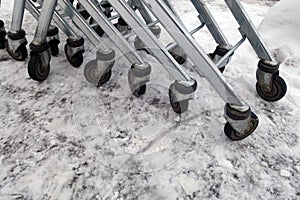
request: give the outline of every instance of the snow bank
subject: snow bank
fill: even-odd
[[[282,49],[274,51],[275,56],[279,57],[280,61],[283,61],[289,57],[295,57],[300,59],[300,0],[282,0],[272,7],[260,26],[261,35],[262,35],[264,39],[272,49]]]
[[[295,109],[300,109],[300,78],[299,80],[300,72],[300,33],[300,0],[282,0],[272,7],[262,22],[259,29],[262,36],[267,45],[271,50],[277,60],[281,63],[280,72],[286,80],[288,87],[288,93],[285,98],[289,101],[296,106]],[[300,127],[299,123],[297,127]]]

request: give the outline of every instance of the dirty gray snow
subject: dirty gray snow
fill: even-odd
[[[260,123],[256,131],[249,137],[239,142],[229,141],[223,133],[225,121],[222,116],[224,103],[207,81],[191,70],[191,66],[186,63],[185,68],[191,76],[197,80],[198,84],[195,100],[190,102],[189,111],[180,117],[173,113],[168,101],[168,87],[172,79],[158,62],[150,56],[142,53],[143,57],[153,65],[152,80],[147,89],[146,95],[140,98],[132,97],[127,82],[127,71],[130,65],[119,52],[113,71],[112,80],[98,89],[83,78],[83,67],[79,69],[72,68],[67,62],[62,51],[65,37],[61,32],[60,55],[51,59],[51,73],[47,80],[42,83],[31,81],[27,74],[28,59],[24,62],[13,61],[4,50],[0,50],[0,128],[0,199],[152,199],[282,199],[300,199],[300,147],[299,143],[300,89],[300,45],[299,0],[282,0],[275,5],[270,1],[253,1],[247,0],[242,3],[275,57],[281,61],[280,75],[287,81],[288,91],[284,99],[273,103],[266,102],[259,98],[255,90],[255,71],[258,60],[249,43],[244,43],[234,55],[232,60],[223,74],[232,84],[234,88],[259,117]],[[238,26],[221,0],[211,1],[206,2],[232,44],[239,40]],[[174,0],[173,3],[190,30],[199,23],[196,12],[192,9],[190,1]],[[210,53],[216,46],[207,30],[203,30],[195,35],[201,46]],[[7,30],[11,20],[13,2],[10,0],[4,0],[0,9],[0,19],[5,20]],[[36,23],[29,13],[25,13],[24,26],[28,41],[32,40]],[[86,43],[85,63],[94,58],[94,50],[92,44]],[[162,33],[163,42],[168,42],[168,38]],[[112,44],[105,35],[106,43]]]

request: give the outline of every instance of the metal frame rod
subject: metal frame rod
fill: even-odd
[[[190,32],[191,35],[195,34],[195,33],[203,28],[205,24],[201,24],[200,26],[196,28],[191,31]],[[169,50],[177,46],[177,43],[175,42],[173,43],[169,45],[168,45],[167,49]]]
[[[127,3],[126,1],[122,0],[108,0],[115,9],[129,25],[136,34],[148,48],[158,60],[171,75],[177,80],[188,81],[192,80],[188,74],[187,74],[170,54],[164,46],[156,37],[151,31],[132,9]]]
[[[261,38],[261,37],[255,27],[250,18],[241,4],[239,0],[225,0],[225,1],[236,20],[240,26],[240,31],[243,36],[246,36],[256,53],[259,58],[265,60],[271,61],[275,61],[268,49]]]
[[[191,0],[194,6],[198,12],[199,14],[199,18],[202,23],[206,23],[205,24],[212,35],[217,44],[228,46],[230,45],[224,34],[218,24],[217,24],[209,10],[205,4],[202,0]]]
[[[140,55],[136,53],[136,51],[128,42],[118,30],[100,9],[100,8],[95,5],[94,2],[86,0],[79,0],[82,6],[88,10],[89,10],[89,13],[91,16],[108,35],[113,36],[114,36],[113,41],[116,45],[130,62],[134,64],[143,64],[144,62]]]
[[[237,41],[237,44],[232,48],[223,56],[222,57],[219,61],[215,64],[218,68],[224,66],[224,64],[222,63],[226,62],[226,61],[235,51],[236,50],[240,47],[241,43],[242,45],[243,43],[246,39],[245,35],[238,43]]]
[[[142,1],[138,0],[133,0],[132,2],[133,4],[137,9],[141,15],[144,20],[145,20],[146,24],[152,23],[154,20],[150,14],[147,8]]]
[[[71,37],[76,40],[80,38],[71,26],[59,15],[57,11],[54,11],[53,20],[56,25],[69,37]],[[35,6],[35,4],[30,0],[26,0],[26,8],[37,21],[40,15],[40,12],[38,8],[41,6]]]
[[[153,26],[159,23],[159,21],[157,20],[149,24],[147,24],[147,26],[148,28]],[[130,33],[124,36],[127,40],[128,38],[135,35],[135,33],[134,32],[130,32]]]
[[[14,2],[13,11],[13,15],[11,24],[11,28],[10,31],[12,32],[16,32],[20,31],[22,27],[23,17],[24,17],[25,5],[26,0],[15,0]]]
[[[33,41],[33,42],[38,44],[42,44],[46,42],[46,36],[50,25],[55,8],[57,4],[57,0],[48,1],[46,0],[44,1],[43,2],[42,7],[38,21],[38,23]]]
[[[80,28],[82,32],[90,41],[95,47],[100,49],[103,50],[109,50],[99,38],[98,34],[92,29],[89,26],[89,25],[84,19],[76,10],[71,3],[67,0],[58,0],[58,4],[68,15],[75,24]]]
[[[166,29],[168,32],[187,55],[192,61],[197,69],[196,71],[201,72],[200,75],[203,75],[217,92],[223,100],[227,103],[238,106],[245,106],[249,107],[238,95],[233,89],[227,80],[223,77],[221,73],[211,59],[207,56],[205,52],[190,34],[182,25],[177,19],[173,12],[169,8],[162,0],[143,0],[156,17]]]

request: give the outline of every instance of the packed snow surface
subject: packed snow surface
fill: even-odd
[[[181,116],[175,115],[169,104],[168,87],[173,79],[154,58],[142,52],[141,54],[153,67],[152,79],[147,88],[147,92],[142,98],[136,98],[131,95],[127,81],[127,74],[130,64],[119,51],[113,70],[113,76],[107,84],[97,88],[86,81],[83,76],[83,68],[72,68],[66,60],[62,50],[66,36],[61,33],[60,55],[51,59],[51,72],[47,80],[42,83],[33,82],[27,75],[28,58],[25,62],[15,62],[4,50],[0,50],[0,172],[0,199],[158,199],[300,199],[300,147],[299,143],[300,89],[300,0],[282,0],[273,6],[272,1],[259,1],[247,0],[242,3],[274,57],[281,61],[280,74],[285,80],[288,86],[288,92],[282,100],[272,103],[260,99],[255,90],[256,79],[255,75],[258,59],[249,43],[245,42],[235,53],[231,61],[227,66],[224,75],[239,95],[249,104],[260,120],[257,130],[249,137],[239,142],[233,142],[226,138],[223,132],[225,121],[223,117],[224,102],[206,80],[193,71],[190,64],[185,64],[184,68],[198,83],[198,89],[187,113]],[[237,24],[222,0],[206,0],[207,4],[232,45],[240,39]],[[173,0],[174,6],[190,30],[200,24],[197,15],[189,0]],[[206,28],[194,35],[205,51],[212,52],[216,45]],[[7,30],[11,21],[13,1],[4,0],[0,9],[0,19],[5,20]],[[32,40],[35,30],[36,22],[26,11],[23,28],[26,30],[28,42]],[[84,64],[95,57],[94,46],[87,42]],[[161,37],[165,43],[171,42],[164,31]],[[106,35],[104,36],[105,44],[113,45]]]

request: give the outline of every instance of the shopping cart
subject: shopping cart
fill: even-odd
[[[115,45],[132,64],[128,74],[128,79],[131,90],[137,96],[143,95],[146,91],[146,85],[150,80],[151,66],[138,54],[136,50],[144,50],[155,57],[175,80],[169,87],[169,96],[171,105],[174,111],[180,114],[186,112],[190,101],[194,96],[197,86],[197,82],[187,74],[181,64],[185,62],[191,62],[193,69],[207,80],[225,102],[225,110],[224,117],[227,122],[224,128],[225,135],[233,140],[240,140],[250,135],[258,126],[258,118],[251,110],[250,106],[237,94],[222,74],[231,57],[241,44],[248,39],[260,60],[258,64],[256,89],[259,95],[267,101],[276,101],[282,98],[286,92],[286,85],[284,81],[279,75],[279,63],[273,58],[238,0],[224,0],[240,26],[241,39],[236,45],[231,45],[203,1],[199,0],[191,0],[192,4],[198,12],[199,24],[193,31],[188,30],[168,0],[107,0],[103,1],[89,0],[80,0],[74,1],[62,0],[44,1],[41,8],[36,7],[31,0],[27,0],[27,9],[39,16],[37,30],[33,41],[30,46],[31,50],[31,56],[28,66],[29,75],[35,80],[42,81],[47,78],[50,67],[50,56],[48,44],[46,37],[52,19],[58,27],[70,36],[69,41],[75,38],[75,42],[67,42],[65,49],[68,60],[79,59],[82,63],[83,39],[77,35],[63,18],[66,16],[70,18],[97,50],[96,58],[85,65],[84,70],[84,76],[90,82],[99,86],[109,81],[117,52],[104,44],[101,36],[105,33],[110,37]],[[206,53],[192,36],[205,26],[208,28],[217,45],[213,53]],[[165,46],[159,38],[161,30],[159,23],[175,42]],[[19,37],[19,47],[27,41]],[[26,35],[19,33],[22,29],[13,29],[17,35]],[[128,40],[135,36],[133,46]],[[11,39],[11,31],[7,37]],[[117,25],[112,21],[118,20]],[[11,27],[21,27],[15,25]]]
[[[30,77],[38,81],[44,81],[48,75],[50,67],[50,57],[46,48],[36,49],[48,44],[46,43],[44,31],[47,30],[47,26],[53,17],[53,21],[69,36],[65,50],[68,59],[72,64],[72,62],[80,60],[81,64],[83,60],[82,56],[82,48],[83,42],[75,42],[78,41],[83,41],[83,39],[77,40],[72,39],[78,37],[74,31],[71,32],[72,29],[64,19],[64,17],[69,17],[74,23],[94,46],[97,50],[96,59],[87,63],[85,70],[85,75],[89,82],[99,85],[103,84],[109,80],[111,76],[111,69],[114,63],[115,55],[115,51],[109,47],[104,45],[97,31],[97,27],[91,23],[90,15],[82,7],[78,2],[76,5],[76,9],[71,2],[66,0],[51,1],[44,1],[40,10],[29,0],[27,2],[27,8],[31,13],[35,13],[39,17],[37,30],[33,41],[30,46],[31,50],[31,56],[28,66],[28,70]],[[128,60],[135,64],[133,68],[140,69],[139,78],[138,82],[143,84],[132,83],[132,91],[138,96],[144,93],[144,86],[149,80],[149,76],[151,69],[150,65],[144,62],[142,59],[129,44],[120,31],[120,30],[126,26],[118,24],[116,26],[109,20],[107,20],[107,14],[102,9],[98,2],[93,2],[93,6],[96,6],[96,11],[92,12],[93,16],[100,18],[101,26],[106,29],[108,34],[116,36],[116,42],[123,45],[121,45],[120,50],[124,52],[131,52],[125,56],[127,56]],[[48,12],[43,16],[44,9],[44,5]],[[45,29],[43,31],[39,31],[39,29]],[[48,73],[39,73],[44,71]]]
[[[260,59],[257,71],[257,82],[256,86],[258,94],[264,99],[268,101],[276,101],[282,98],[286,92],[286,85],[283,79],[279,75],[279,64],[271,55],[242,6],[238,0],[224,0],[240,26],[241,40],[233,46],[228,42],[218,25],[205,5],[203,1],[197,0],[191,0],[192,3],[199,14],[200,25],[190,32],[178,16],[168,0],[133,0],[129,1],[121,0],[107,0],[110,4],[131,29],[133,33],[128,34],[123,37],[127,38],[136,33],[135,45],[136,49],[145,48],[162,63],[170,74],[174,77],[175,81],[170,87],[169,92],[170,102],[175,112],[182,113],[186,111],[188,107],[188,102],[192,99],[197,86],[196,82],[187,74],[174,58],[181,63],[190,58],[196,72],[205,77],[225,102],[225,111],[224,116],[227,121],[224,130],[226,135],[233,140],[240,140],[250,135],[256,128],[258,124],[258,118],[251,110],[249,106],[245,103],[233,89],[221,73],[233,54],[247,38]],[[205,24],[218,45],[213,53],[207,54],[192,36],[196,32],[201,29]],[[153,33],[150,28],[159,23],[163,26],[175,42],[166,48]],[[91,1],[77,0],[91,15],[105,32],[109,31],[105,27],[101,27],[105,20],[91,14],[96,8]],[[146,13],[147,17],[155,16],[156,19],[146,20],[135,12],[135,9],[139,9],[142,16]]]
[[[25,35],[26,35],[25,31],[21,28],[23,20],[25,7],[25,1],[14,1],[13,13],[12,18],[11,26],[7,33],[7,51],[11,57],[12,57],[16,60],[20,61],[24,61],[27,57],[28,53],[26,48],[27,42]]]

